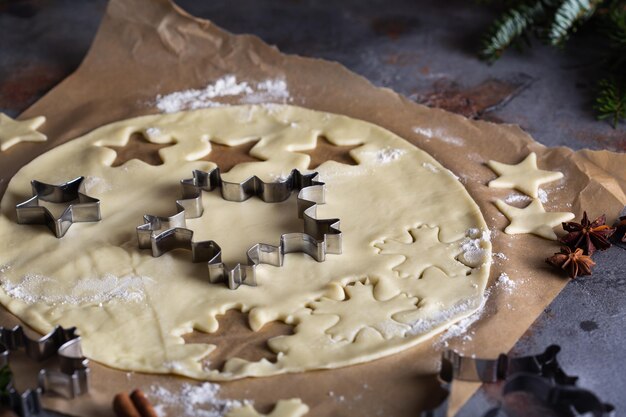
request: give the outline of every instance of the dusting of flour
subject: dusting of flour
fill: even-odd
[[[504,201],[508,204],[515,203],[528,203],[534,199],[526,195],[516,193],[512,193],[506,197]],[[542,204],[546,204],[548,201],[548,195],[546,191],[542,189],[538,189],[538,197]]]
[[[187,110],[224,106],[229,104],[218,101],[222,97],[237,97],[239,104],[256,104],[271,101],[277,101],[284,103],[291,101],[289,90],[286,81],[282,79],[269,79],[256,83],[252,83],[245,81],[238,82],[236,75],[227,75],[200,89],[191,89],[173,92],[165,95],[157,95],[155,103],[156,107],[163,113],[172,113]]]
[[[218,384],[206,382],[200,385],[194,385],[187,383],[182,384],[178,392],[173,392],[161,386],[152,385],[147,394],[154,406],[156,412],[159,417],[224,417],[231,409],[239,408],[252,403],[248,400],[241,401],[228,399],[219,398],[220,388]]]
[[[485,311],[485,305],[490,295],[490,290],[485,290],[484,297],[476,312],[452,325],[442,334],[436,343],[447,347],[450,339],[462,336],[463,342],[472,340],[472,335],[469,330],[474,323],[481,318]]]
[[[517,283],[511,279],[507,273],[503,272],[504,273],[501,273],[497,280],[496,285],[499,288],[510,294],[516,289],[517,285]]]
[[[376,152],[376,161],[381,164],[389,163],[396,160],[402,156],[405,152],[404,150],[395,148],[386,147]]]
[[[58,282],[52,278],[39,274],[27,274],[18,282],[11,281],[0,275],[0,285],[9,296],[15,299],[20,300],[28,304],[43,303],[51,305],[64,304],[80,305],[89,304],[102,304],[114,300],[137,302],[144,300],[145,296],[142,277],[130,276],[118,277],[108,273],[101,278],[84,278],[70,285]],[[0,268],[0,273],[5,272],[8,268]]]
[[[397,160],[407,152],[402,149],[395,148],[389,147],[385,147],[375,151],[368,151],[363,153],[371,157],[376,164],[387,164]]]
[[[459,260],[465,264],[473,268],[478,267],[487,261],[487,246],[491,239],[491,230],[482,230],[473,228],[466,231],[466,236],[460,243],[462,252],[459,256]]]
[[[488,260],[488,252],[487,248],[491,238],[491,231],[473,228],[466,230],[466,237],[460,241],[460,245],[462,252],[457,259],[463,263],[473,268],[479,267]],[[456,304],[451,308],[440,312],[432,320],[426,320],[420,319],[413,323],[409,332],[415,334],[423,333],[469,310],[476,308],[476,300],[466,300]],[[450,338],[462,336],[464,341],[471,340],[471,336],[468,331],[472,324],[478,320],[483,314],[486,301],[490,295],[490,291],[487,290],[476,312],[452,325],[441,336],[438,343],[447,346]]]
[[[112,188],[110,184],[106,182],[106,180],[100,177],[94,176],[87,176],[84,181],[83,184],[86,193],[101,194],[111,190]]]
[[[448,309],[443,310],[434,315],[433,319],[419,319],[411,324],[411,328],[408,333],[411,334],[419,334],[427,332],[440,325],[472,309],[476,308],[477,301],[473,298],[460,302]],[[450,327],[447,332],[449,334],[446,339],[464,333],[471,324],[481,316],[484,305],[489,293],[487,292],[478,306],[478,311]]]
[[[428,128],[414,127],[413,130],[414,132],[423,136],[429,139],[437,139],[454,146],[458,146],[459,147],[464,146],[465,143],[463,139],[455,136],[448,135],[443,128],[439,128],[433,129]]]

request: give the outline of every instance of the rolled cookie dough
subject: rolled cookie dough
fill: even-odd
[[[43,333],[58,324],[78,327],[86,356],[114,368],[157,373],[173,373],[206,380],[224,380],[344,366],[373,360],[414,346],[474,312],[481,305],[490,267],[491,244],[484,240],[467,267],[459,261],[470,258],[462,251],[474,234],[488,230],[478,207],[454,175],[427,154],[385,129],[359,120],[291,106],[263,105],[215,108],[164,115],[150,115],[109,124],[47,152],[19,171],[12,179],[0,206],[0,302],[29,325]],[[267,181],[287,174],[293,167],[306,171],[311,157],[298,151],[314,149],[318,137],[326,137],[333,145],[359,145],[351,151],[355,166],[328,161],[316,169],[327,184],[326,203],[318,208],[319,218],[340,217],[344,238],[342,255],[330,255],[321,264],[304,254],[287,254],[283,268],[261,265],[257,271],[258,287],[243,286],[234,291],[207,281],[207,264],[193,264],[188,251],[176,250],[154,259],[148,251],[138,249],[135,229],[144,214],[171,215],[180,196],[179,180],[190,177],[193,169],[209,170],[216,164],[199,159],[210,155],[212,143],[234,146],[260,139],[249,154],[263,161],[238,164],[224,178],[236,182],[255,174]],[[198,240],[213,239],[223,247],[225,262],[243,261],[246,249],[256,242],[277,243],[280,233],[302,230],[296,215],[295,196],[282,203],[264,203],[255,197],[243,203],[225,202],[216,191],[203,193],[205,216],[188,222]],[[75,224],[63,239],[57,239],[40,226],[17,225],[14,205],[29,196],[31,179],[58,184],[81,175],[86,177],[86,193],[101,200],[102,222]],[[265,324],[277,320],[294,325],[294,334],[272,338],[267,343],[278,359],[252,362],[232,357],[219,371],[210,367],[212,344],[185,344],[183,335],[192,331],[215,332],[219,325],[217,316],[233,308],[249,313],[250,328],[260,332]],[[175,143],[158,151],[164,163],[155,167],[136,159],[112,168],[117,153],[106,146],[124,146],[135,132],[142,132],[152,143]],[[428,230],[428,243],[423,245],[416,230]],[[421,259],[433,248],[429,262],[412,262],[412,258]]]
[[[301,417],[308,413],[309,407],[298,398],[295,399],[283,400],[278,401],[278,402],[273,410],[270,414],[261,414],[256,411],[252,405],[248,405],[231,410],[225,417]]]

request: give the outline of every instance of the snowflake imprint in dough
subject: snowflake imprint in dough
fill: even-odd
[[[444,243],[439,240],[439,227],[422,226],[407,230],[411,240],[406,239],[406,233],[403,237],[404,241],[389,239],[374,244],[381,255],[402,255],[405,259],[392,269],[399,273],[400,278],[407,278],[412,277],[419,278],[428,267],[435,267],[440,269],[449,276],[466,276],[471,269],[455,258],[463,251],[458,243]],[[433,263],[432,259],[440,259],[437,263]]]
[[[326,299],[313,303],[313,314],[319,314],[334,315],[338,317],[338,322],[327,330],[334,340],[342,340],[353,341],[359,332],[365,328],[373,328],[381,334],[387,340],[393,337],[402,337],[411,327],[392,319],[394,314],[416,309],[417,298],[413,297],[409,298],[406,294],[400,294],[388,300],[382,301],[376,299],[374,295],[374,286],[366,280],[364,284],[358,281],[344,288],[346,299],[339,301],[330,299]]]
[[[83,352],[89,359],[117,369],[185,376],[202,380],[221,381],[341,367],[369,361],[399,352],[426,340],[479,307],[490,272],[491,243],[466,234],[468,230],[488,230],[483,216],[464,186],[428,154],[380,126],[343,116],[296,107],[273,104],[211,108],[172,114],[148,115],[111,123],[47,151],[12,177],[0,206],[0,302],[37,332],[46,333],[57,325],[76,326],[81,332]],[[316,170],[327,184],[327,204],[319,207],[319,215],[333,214],[342,219],[344,253],[319,263],[302,254],[290,254],[282,268],[260,268],[258,286],[233,290],[198,279],[207,266],[174,252],[155,258],[133,245],[135,226],[146,212],[164,215],[172,212],[174,202],[165,195],[179,196],[181,180],[195,170],[225,169],[229,181],[241,181],[255,174],[270,182],[287,175],[294,169],[307,170],[311,161],[306,152],[319,146],[320,138],[327,138],[336,151],[349,151],[344,161],[333,153]],[[224,201],[217,193],[203,193],[203,202],[214,215],[188,221],[198,240],[218,240],[226,253],[242,254],[222,261],[237,263],[253,243],[269,242],[285,230],[301,230],[301,219],[276,215],[276,204],[296,209],[296,197],[272,205],[253,198],[243,204]],[[55,183],[82,175],[89,180],[89,194],[103,201],[103,221],[70,230],[63,244],[37,228],[23,227],[14,221],[15,204],[31,193],[31,179]],[[188,344],[183,336],[194,331],[216,333],[221,325],[218,316],[231,309],[246,311],[251,330],[260,331],[267,322],[281,321],[294,326],[293,334],[268,338],[264,332],[240,340],[244,347],[262,338],[276,355],[276,360],[230,357],[220,370],[205,366],[217,346],[209,341]],[[55,303],[47,297],[49,287],[70,289],[111,275],[116,297],[110,297],[107,288],[95,288],[102,305],[90,296],[70,303]],[[171,144],[156,151],[154,166],[136,157],[115,168],[116,146],[129,156],[128,142],[135,132],[153,145]],[[23,298],[18,292],[33,274],[45,281]],[[136,298],[122,277],[139,277],[141,293]],[[480,266],[470,270],[467,253],[479,255]],[[406,328],[418,320],[431,324],[420,331]],[[235,152],[248,155],[243,159],[234,159]],[[437,168],[437,173],[423,167],[425,163]],[[410,279],[400,279],[399,275],[416,275]],[[141,199],[136,194],[128,190],[141,190]]]

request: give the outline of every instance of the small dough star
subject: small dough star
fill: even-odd
[[[42,142],[47,140],[46,135],[36,131],[46,120],[44,116],[40,116],[25,120],[15,120],[11,118],[3,113],[0,113],[0,151],[5,151],[14,145],[21,142]]]
[[[539,185],[557,180],[564,176],[561,172],[541,170],[537,166],[537,155],[533,152],[528,155],[523,161],[516,165],[510,165],[491,160],[487,164],[491,169],[499,175],[499,177],[489,182],[488,186],[494,188],[514,188],[534,198],[538,198],[538,191]]]
[[[535,198],[528,206],[522,209],[511,206],[500,200],[496,200],[495,204],[498,208],[511,222],[504,231],[508,234],[514,234],[531,233],[550,240],[556,240],[557,236],[552,228],[559,225],[563,222],[569,221],[575,217],[573,213],[565,212],[546,212],[540,200]]]

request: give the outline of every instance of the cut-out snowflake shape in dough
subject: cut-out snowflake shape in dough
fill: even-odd
[[[339,318],[338,322],[326,331],[335,340],[342,340],[353,341],[361,330],[365,328],[371,328],[377,330],[386,340],[395,337],[402,337],[411,327],[393,319],[392,316],[397,313],[416,309],[417,298],[409,297],[405,294],[400,294],[388,300],[380,301],[374,297],[374,286],[368,283],[357,282],[344,287],[346,299],[339,301],[330,299],[326,299],[313,303],[313,314],[335,315]]]
[[[435,267],[440,269],[449,276],[465,276],[471,269],[455,258],[463,251],[458,242],[450,243],[444,243],[439,240],[439,227],[422,226],[407,230],[412,240],[403,242],[398,240],[388,239],[374,245],[382,255],[402,255],[405,259],[393,268],[402,279],[412,277],[419,278],[428,267]]]

